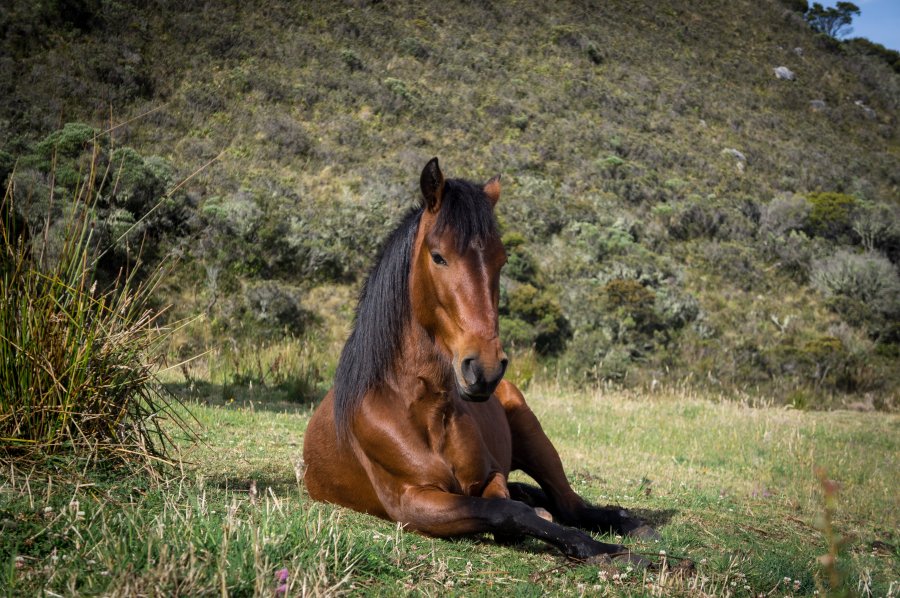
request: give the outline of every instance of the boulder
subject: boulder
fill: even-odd
[[[788,68],[784,66],[781,66],[774,68],[775,75],[778,79],[791,81],[795,79],[795,73]]]

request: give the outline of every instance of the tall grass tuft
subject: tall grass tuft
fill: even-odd
[[[18,215],[12,184],[5,191],[0,209],[3,225],[0,247],[0,460],[33,461],[66,452],[93,462],[126,464],[159,472],[158,466],[172,462],[174,446],[160,420],[168,419],[187,430],[172,401],[161,393],[155,382],[155,361],[163,335],[157,323],[162,311],[152,309],[149,300],[161,277],[161,269],[138,283],[133,270],[107,285],[98,283],[95,266],[100,250],[95,239],[91,210],[96,194],[91,183],[85,183],[67,203],[65,221],[51,233],[49,224],[35,234]],[[84,180],[94,181],[94,171]]]

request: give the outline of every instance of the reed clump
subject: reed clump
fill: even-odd
[[[136,267],[122,272],[112,282],[98,280],[96,265],[104,250],[95,240],[95,223],[91,212],[102,185],[93,182],[106,177],[92,166],[73,196],[63,201],[64,218],[37,228],[23,217],[12,183],[7,187],[0,205],[0,296],[0,460],[18,464],[46,462],[48,456],[71,455],[94,464],[125,464],[160,472],[160,465],[174,463],[174,446],[166,429],[189,429],[175,401],[163,394],[155,379],[160,343],[166,335],[159,324],[162,311],[151,306],[151,297],[163,274],[162,268],[138,281]],[[165,420],[175,421],[175,428],[164,425]]]

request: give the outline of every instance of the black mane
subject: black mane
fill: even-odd
[[[387,239],[361,290],[352,331],[342,351],[336,371],[334,386],[334,413],[339,441],[347,437],[353,415],[367,392],[382,383],[400,348],[404,329],[411,313],[409,278],[412,250],[424,208],[420,207],[410,210]],[[458,251],[462,254],[471,243],[481,243],[498,235],[497,223],[492,208],[481,186],[467,181],[452,179],[446,181],[443,190],[440,210],[435,225],[437,233],[450,228],[456,237]]]

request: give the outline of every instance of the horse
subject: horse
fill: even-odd
[[[509,361],[499,338],[500,271],[507,259],[494,211],[501,191],[499,175],[482,185],[461,179],[445,179],[435,157],[424,168],[420,177],[421,205],[410,210],[387,239],[362,288],[351,333],[341,353],[332,388],[312,414],[304,439],[305,485],[312,500],[332,503],[403,524],[407,528],[435,538],[490,533],[501,543],[529,536],[556,547],[567,558],[577,560],[617,557],[641,561],[622,545],[600,542],[580,529],[658,539],[657,532],[620,507],[594,507],[573,491],[566,478],[561,459],[517,387],[503,378]],[[540,487],[507,481],[510,471],[524,470]]]

